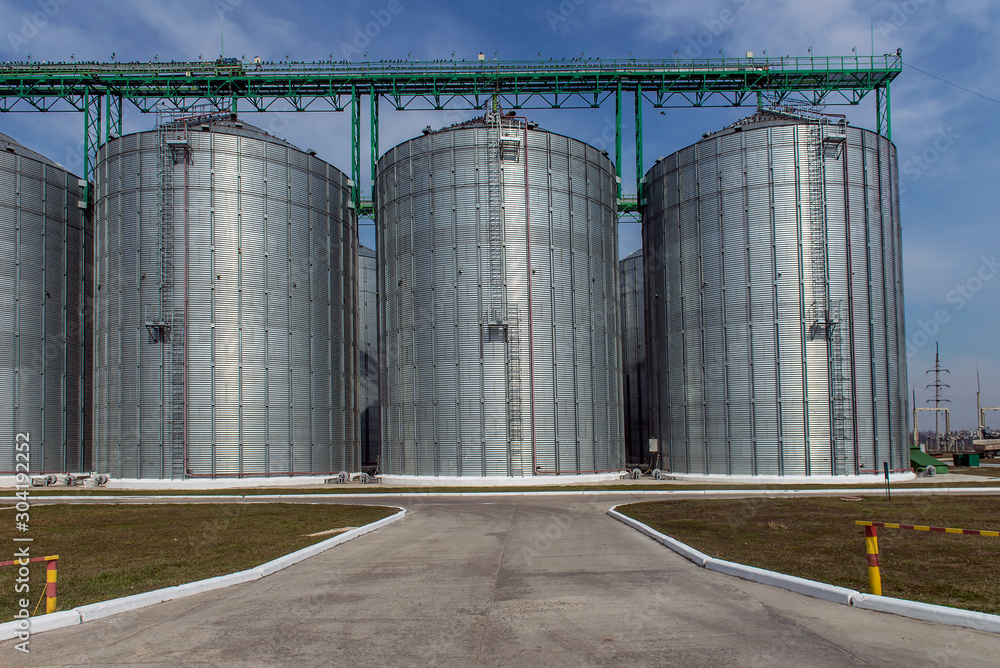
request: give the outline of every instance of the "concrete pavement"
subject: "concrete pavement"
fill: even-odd
[[[392,499],[410,511],[405,519],[264,579],[32,637],[30,656],[15,651],[10,641],[0,644],[0,664],[7,666],[399,666],[821,666],[994,666],[1000,651],[1000,636],[845,607],[705,571],[606,515],[607,507],[630,500],[627,496],[496,497]]]

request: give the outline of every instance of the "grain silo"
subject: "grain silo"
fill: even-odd
[[[651,464],[649,442],[649,409],[647,403],[647,370],[645,350],[645,305],[643,299],[643,266],[641,248],[620,261],[620,308],[622,328],[623,391],[625,456],[629,468]]]
[[[840,117],[762,111],[658,162],[645,176],[647,204],[642,217],[650,369],[653,373],[653,431],[665,445],[673,472],[732,475],[849,475],[872,472],[888,462],[891,469],[908,469],[906,373],[897,156],[892,142],[872,132],[850,126]]]
[[[493,114],[412,139],[388,151],[378,162],[377,197],[383,436],[383,472],[392,475],[459,477],[519,477],[606,472],[623,466],[620,331],[617,282],[616,183],[613,165],[606,155],[582,142],[538,129],[533,122]]]
[[[381,430],[379,395],[379,373],[377,299],[377,261],[375,251],[360,245],[358,253],[358,305],[360,312],[358,321],[359,327],[359,385],[357,402],[360,418],[360,430],[361,462],[366,467],[376,466],[380,454]]]
[[[99,470],[122,478],[170,478],[316,474],[359,469],[356,407],[356,286],[357,222],[349,203],[349,178],[320,159],[227,114],[166,119],[154,130],[115,138],[100,147],[97,168],[97,280],[96,459]]]
[[[85,335],[86,320],[84,311],[85,247],[89,247],[83,187],[79,179],[52,161],[0,133],[0,445],[0,472],[24,471],[17,465],[26,463],[30,472],[79,472],[90,467],[84,429]]]

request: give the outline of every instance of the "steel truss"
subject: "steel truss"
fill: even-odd
[[[361,199],[361,98],[367,96],[371,111],[370,163],[373,176],[378,155],[378,99],[387,99],[396,110],[488,109],[494,100],[504,109],[566,109],[599,108],[613,97],[616,111],[616,168],[621,181],[622,97],[630,93],[634,99],[637,182],[634,197],[620,196],[620,212],[633,214],[642,202],[642,108],[646,103],[655,108],[760,106],[765,105],[857,105],[869,92],[876,92],[876,132],[891,139],[889,86],[903,68],[900,54],[867,57],[747,58],[628,60],[577,59],[522,61],[348,62],[281,62],[250,66],[209,62],[135,63],[0,63],[0,111],[78,111],[84,114],[84,179],[90,183],[98,147],[103,139],[122,134],[122,103],[126,100],[145,113],[169,107],[182,110],[205,104],[236,113],[240,108],[261,112],[351,111],[353,203],[360,215],[372,216],[371,204]]]

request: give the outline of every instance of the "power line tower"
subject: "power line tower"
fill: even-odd
[[[935,410],[935,445],[937,450],[940,450],[939,415],[941,402],[950,403],[950,399],[945,399],[941,397],[941,392],[944,387],[950,389],[950,385],[941,382],[940,373],[950,373],[950,371],[941,367],[939,355],[939,343],[936,342],[935,364],[933,368],[924,373],[934,373],[934,382],[925,386],[925,389],[934,388],[935,396],[934,400]]]

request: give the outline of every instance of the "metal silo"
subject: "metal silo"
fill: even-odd
[[[88,232],[82,185],[78,178],[53,162],[0,133],[0,444],[0,472],[24,471],[17,465],[26,463],[30,472],[78,472],[89,467],[84,430],[84,328],[87,322],[84,311],[85,248]],[[26,441],[27,451],[15,448]]]
[[[381,428],[379,394],[379,365],[378,344],[377,261],[375,251],[360,245],[358,253],[358,305],[360,312],[358,321],[360,330],[358,339],[359,345],[359,372],[358,407],[360,418],[360,440],[363,466],[372,466],[376,464],[380,454],[381,442]]]
[[[163,119],[158,129],[113,139],[100,148],[97,167],[98,350],[96,406],[97,463],[101,471],[125,478],[179,478],[199,476],[291,475],[356,469],[360,466],[357,436],[356,300],[357,222],[349,203],[349,179],[329,164],[227,114]]]
[[[521,476],[586,473],[619,469],[623,465],[620,325],[618,317],[616,183],[612,162],[597,149],[570,138],[543,131],[519,118],[492,115],[418,137],[390,149],[379,161],[376,194],[378,226],[381,380],[383,427],[383,473],[422,476]]]
[[[647,403],[647,372],[645,348],[645,307],[643,299],[643,266],[641,248],[620,261],[620,305],[622,328],[622,351],[623,367],[624,433],[626,460],[629,468],[649,463],[649,409]]]
[[[872,132],[848,126],[842,118],[762,111],[660,161],[645,176],[647,203],[642,214],[650,368],[653,372],[653,431],[664,443],[674,472],[740,475],[847,475],[873,471],[888,462],[891,469],[908,468],[906,375],[897,156],[892,142]]]

